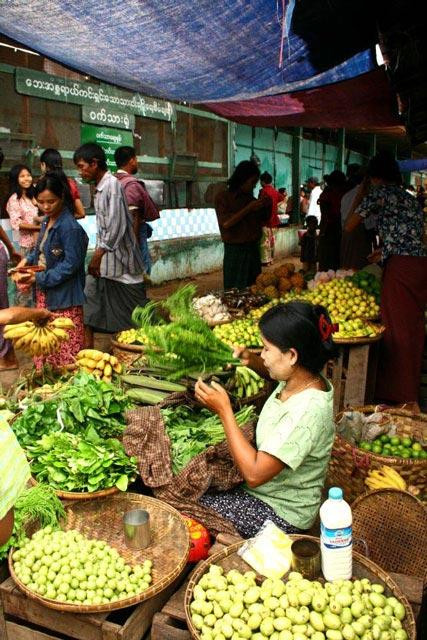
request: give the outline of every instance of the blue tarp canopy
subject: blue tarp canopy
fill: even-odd
[[[353,0],[256,0],[50,0],[16,0],[0,4],[0,33],[62,64],[110,83],[149,95],[192,102],[239,100],[280,93],[310,89],[356,77],[375,68],[375,60],[370,45],[374,40],[365,13]]]
[[[398,162],[400,170],[403,172],[427,171],[427,158],[421,158],[423,159],[404,160]]]

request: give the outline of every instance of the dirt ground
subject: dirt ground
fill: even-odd
[[[194,283],[197,287],[198,295],[203,295],[209,292],[222,289],[222,270],[218,270],[211,272],[202,274],[189,278],[172,280],[165,283],[147,288],[147,295],[150,299],[157,300],[163,299],[172,293],[179,287],[189,283]],[[0,393],[2,388],[6,390],[19,376],[21,371],[31,366],[31,359],[21,352],[17,352],[17,356],[19,364],[19,368],[14,370],[0,371]],[[101,334],[97,333],[95,336],[95,348],[104,351],[110,351],[112,334]],[[275,268],[285,262],[294,262],[297,268],[301,268],[299,258],[289,256],[275,260],[274,264]]]

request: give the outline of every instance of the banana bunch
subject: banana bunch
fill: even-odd
[[[399,473],[392,468],[384,465],[379,469],[370,471],[365,479],[366,486],[371,490],[387,488],[399,489],[406,492],[407,486],[405,481]]]
[[[6,339],[12,340],[15,348],[23,351],[32,356],[44,356],[49,355],[57,351],[62,343],[70,338],[67,329],[74,329],[74,324],[71,319],[64,317],[58,317],[43,326],[37,325],[30,321],[12,325],[5,325],[3,334]]]
[[[231,393],[239,398],[248,398],[258,394],[264,387],[265,383],[264,379],[259,376],[256,372],[249,368],[244,366],[236,366],[235,374],[230,384],[229,389]]]
[[[111,382],[112,378],[113,372],[121,374],[122,370],[122,366],[116,357],[105,352],[93,349],[84,349],[79,352],[76,357],[76,363],[78,367],[86,372],[94,375],[94,376],[107,382]]]

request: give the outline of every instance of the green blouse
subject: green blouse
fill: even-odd
[[[335,433],[333,417],[333,387],[326,379],[327,390],[308,389],[294,395],[282,403],[278,396],[286,384],[281,382],[267,401],[260,415],[256,430],[256,444],[258,450],[271,454],[283,462],[287,466],[282,471],[268,482],[255,488],[244,487],[247,492],[271,506],[280,517],[299,529],[308,529],[314,521],[320,505],[322,492]]]

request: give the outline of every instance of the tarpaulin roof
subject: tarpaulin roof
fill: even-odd
[[[404,172],[421,171],[427,171],[427,158],[420,158],[422,159],[404,160],[398,162],[400,170]]]
[[[370,46],[374,40],[364,12],[353,0],[252,0],[50,0],[16,0],[1,3],[0,28],[1,33],[60,63],[103,80],[138,92],[170,99],[198,102],[246,99],[276,93],[305,90],[352,78],[373,69],[375,64]]]
[[[237,122],[254,126],[295,126],[316,127],[337,128],[341,127],[374,129],[378,127],[390,127],[400,124],[396,111],[396,102],[384,70],[378,69],[353,79],[316,89],[294,93],[255,98],[247,101],[230,101],[204,104],[212,111],[222,116]]]

